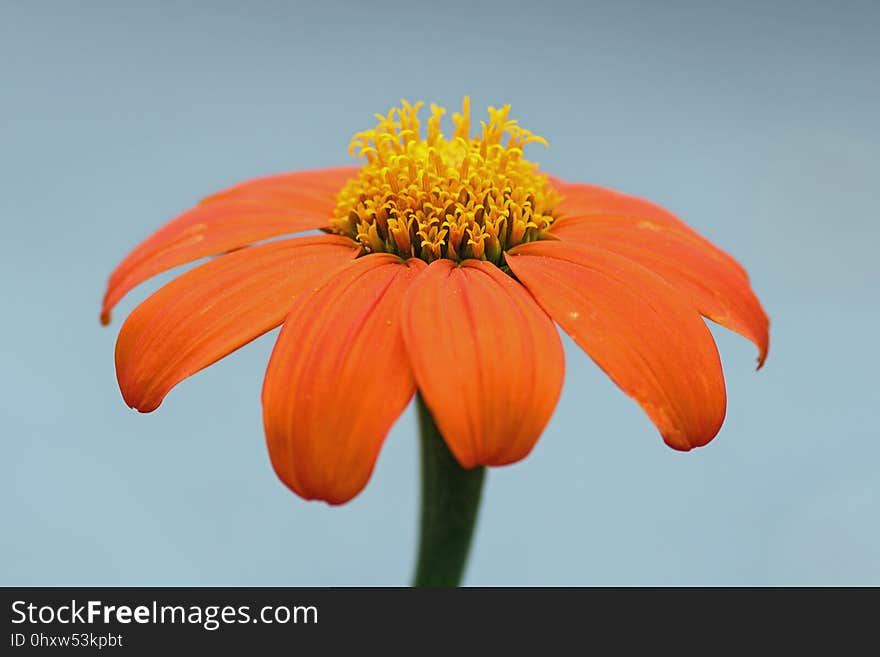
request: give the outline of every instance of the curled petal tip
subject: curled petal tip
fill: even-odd
[[[669,435],[661,431],[664,442],[669,448],[679,452],[686,453],[698,448],[705,447],[716,437],[719,432],[721,427],[720,426],[712,432],[706,437],[701,437],[693,439],[681,434],[680,432],[676,432],[674,436]]]
[[[766,338],[764,344],[760,347],[758,356],[757,361],[756,371],[760,371],[763,367],[766,361],[768,355],[769,347]]]
[[[100,322],[102,326],[108,326],[111,322],[111,314],[109,310],[102,310],[99,317],[100,318]]]
[[[120,379],[118,380],[120,391],[124,401],[129,408],[142,414],[150,413],[156,410],[161,404],[161,400],[158,402],[144,398],[140,398],[136,395],[138,391],[128,385]]]
[[[677,443],[673,443],[668,440],[664,440],[666,446],[678,452],[685,453],[689,452],[693,450],[695,446],[688,444]]]

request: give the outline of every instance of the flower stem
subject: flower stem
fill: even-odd
[[[485,467],[466,469],[460,466],[448,448],[421,396],[417,394],[416,401],[418,411],[422,458],[422,491],[420,541],[417,564],[413,582],[415,587],[454,587],[460,584],[467,560],[485,477]]]

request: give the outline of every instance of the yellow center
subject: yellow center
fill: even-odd
[[[391,109],[387,116],[376,115],[379,122],[374,129],[354,135],[348,152],[366,160],[357,177],[347,183],[339,194],[330,230],[359,241],[365,253],[384,252],[431,261],[443,258],[458,261],[473,257],[503,266],[502,252],[518,244],[539,239],[554,220],[553,209],[559,199],[545,175],[538,173],[536,165],[523,158],[523,146],[530,142],[547,143],[508,118],[510,106],[489,109],[489,123],[482,122],[481,136],[470,137],[469,99],[465,97],[461,113],[453,114],[454,132],[450,140],[439,131],[444,109],[432,104],[425,140],[421,137],[418,115],[422,102]]]

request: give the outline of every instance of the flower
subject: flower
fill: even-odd
[[[261,390],[265,433],[272,465],[282,481],[302,497],[337,504],[350,500],[366,485],[388,430],[418,390],[454,456],[464,468],[514,463],[529,454],[552,414],[562,386],[565,360],[555,321],[652,420],[669,446],[682,451],[706,444],[718,433],[726,412],[726,392],[719,355],[702,315],[745,336],[758,347],[760,368],[768,349],[768,320],[741,265],[669,212],[645,200],[594,185],[564,182],[541,173],[523,154],[525,144],[545,141],[509,119],[509,107],[492,108],[477,137],[472,137],[467,97],[449,139],[440,132],[443,109],[432,105],[424,137],[418,116],[421,103],[394,108],[372,130],[354,135],[350,151],[362,158],[362,165],[282,174],[247,181],[210,196],[157,231],[133,250],[111,274],[100,318],[107,324],[112,307],[133,287],[164,270],[210,256],[218,256],[172,280],[134,309],[121,328],[115,352],[118,383],[127,405],[146,413],[157,408],[172,386],[282,323]],[[318,228],[323,234],[270,239]]]

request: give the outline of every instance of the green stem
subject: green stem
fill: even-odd
[[[422,491],[420,541],[417,565],[413,582],[415,587],[454,587],[459,585],[465,568],[479,506],[486,468],[481,466],[469,470],[460,466],[448,448],[421,396],[417,394],[416,401],[418,411],[422,458]]]

